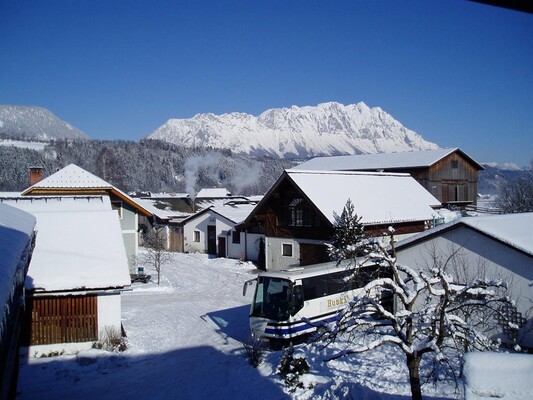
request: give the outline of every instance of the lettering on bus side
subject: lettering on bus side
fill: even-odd
[[[335,308],[346,305],[348,302],[347,296],[343,296],[333,299],[328,299],[327,302],[327,308]]]

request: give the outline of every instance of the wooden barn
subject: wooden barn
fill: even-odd
[[[322,171],[300,171],[294,170],[286,170],[247,218],[238,228],[249,234],[265,234],[264,251],[265,255],[264,266],[266,270],[276,270],[328,261],[327,244],[332,235],[335,214],[340,215],[348,199],[354,204],[356,213],[361,217],[367,233],[373,236],[381,236],[392,225],[401,238],[424,230],[433,225],[438,216],[434,209],[440,206],[440,202],[430,194],[408,174]]]
[[[36,218],[30,214],[10,206],[0,203],[0,399],[2,400],[15,397],[15,392],[18,367],[20,338],[24,312],[24,282],[32,255],[35,238],[35,232]]]
[[[345,171],[375,171],[408,173],[446,207],[462,209],[469,205],[477,205],[477,193],[478,172],[485,168],[464,152],[458,148],[407,152],[325,157],[318,157],[297,166],[295,170],[322,170]]]
[[[105,339],[110,333],[121,334],[121,292],[131,285],[127,259],[119,221],[107,195],[101,196],[31,196],[8,198],[0,198],[0,202],[30,213],[36,218],[37,239],[25,281],[26,303],[26,324],[24,330],[23,345],[29,348],[29,354],[48,354],[52,352],[70,352],[90,348],[94,342]]]

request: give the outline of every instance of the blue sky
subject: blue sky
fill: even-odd
[[[171,118],[189,118],[198,113],[211,112],[217,114],[236,111],[257,115],[269,108],[312,105],[328,101],[337,101],[346,104],[362,101],[371,107],[380,106],[407,127],[443,147],[460,147],[480,162],[514,162],[525,166],[533,157],[533,15],[462,0],[440,1],[432,0],[408,1],[357,0],[345,1],[248,1],[32,0],[0,0],[0,104],[38,105],[46,108],[94,138],[139,140]]]

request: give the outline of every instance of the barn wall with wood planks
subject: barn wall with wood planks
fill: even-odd
[[[428,182],[426,188],[431,193],[437,197],[442,203],[464,203],[477,204],[477,188],[478,172],[474,165],[456,152],[449,155],[431,166],[429,170]]]

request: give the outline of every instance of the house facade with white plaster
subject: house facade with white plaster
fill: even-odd
[[[453,258],[448,263],[447,272],[453,275],[456,282],[461,283],[475,279],[501,280],[509,284],[509,294],[516,303],[516,310],[511,310],[518,325],[523,324],[515,339],[522,345],[533,349],[533,213],[512,214],[471,217],[465,217],[439,226],[396,243],[396,253],[399,262],[416,269],[424,269],[431,268],[435,262],[442,264],[454,254]],[[510,333],[502,337],[502,341],[510,341]]]
[[[182,221],[184,236],[184,251],[204,253],[225,257],[238,259],[257,260],[257,243],[261,235],[249,235],[236,229],[237,225],[246,219],[255,206],[255,202],[238,201],[234,200],[224,201],[213,201],[210,206]]]

